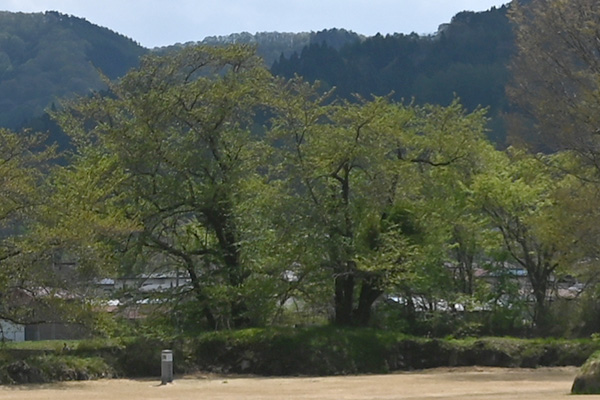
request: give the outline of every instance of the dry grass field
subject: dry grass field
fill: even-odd
[[[543,400],[564,399],[569,397],[570,388],[577,372],[577,368],[504,369],[471,367],[467,368],[447,368],[395,374],[334,377],[266,378],[208,376],[199,375],[178,378],[172,385],[160,386],[158,380],[106,380],[82,382],[71,382],[43,385],[5,386],[0,388],[0,399],[37,400],[143,400],[164,399],[183,400],[192,399],[229,400],[289,400],[293,399],[320,400],[358,400],[479,399]],[[585,396],[586,400],[596,398],[600,400],[600,396]]]

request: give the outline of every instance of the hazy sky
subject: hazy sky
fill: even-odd
[[[458,12],[466,10],[473,11],[483,11],[509,2],[500,0],[0,0],[0,11],[40,12],[51,10],[82,17],[95,24],[106,27],[125,35],[148,47],[153,47],[200,40],[207,36],[222,35],[246,31],[252,33],[269,31],[290,32],[316,31],[332,28],[343,28],[366,35],[415,32],[421,34],[434,33],[439,25],[448,21]]]

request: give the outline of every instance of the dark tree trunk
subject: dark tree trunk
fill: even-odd
[[[226,209],[215,210],[207,214],[207,218],[215,233],[223,259],[224,265],[224,275],[229,285],[233,287],[242,287],[249,274],[242,266],[240,260],[240,253],[237,241],[236,228]],[[248,309],[247,304],[243,298],[233,298],[231,301],[231,322],[234,328],[241,328],[251,326],[253,322],[246,316]]]
[[[361,281],[360,292],[357,303],[355,308],[354,299],[355,284],[357,280],[354,273],[345,273],[338,275],[335,279],[335,314],[334,323],[339,326],[366,326],[370,323],[373,303],[379,298],[383,291],[379,289],[376,278],[368,278]]]
[[[340,274],[335,277],[335,296],[334,300],[335,306],[335,311],[334,324],[341,326],[348,326],[352,325],[353,320],[352,316],[353,312],[354,284],[354,274],[347,272],[346,273]]]
[[[379,298],[383,292],[378,286],[375,278],[368,278],[362,282],[358,305],[354,313],[354,324],[360,326],[367,326],[370,322],[373,303]]]
[[[537,286],[532,288],[535,300],[533,320],[536,330],[539,334],[543,335],[548,333],[547,329],[548,327],[548,313],[547,300],[546,296],[547,286],[545,282],[538,282]]]
[[[208,325],[211,329],[216,330],[217,328],[217,322],[213,314],[210,309],[206,306],[207,300],[203,290],[200,284],[200,281],[197,275],[192,261],[190,259],[186,269],[192,285],[196,299],[202,308],[202,313],[203,313]]]
[[[548,327],[549,321],[547,293],[549,277],[554,268],[543,262],[539,264],[533,264],[527,269],[530,283],[535,301],[533,317],[533,322],[537,333],[543,335],[548,334]]]

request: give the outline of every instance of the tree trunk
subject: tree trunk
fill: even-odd
[[[528,273],[532,287],[533,295],[535,299],[533,318],[535,329],[538,333],[543,335],[549,333],[547,330],[549,321],[548,320],[547,293],[549,271],[543,265],[541,266],[535,266],[538,268],[531,268]]]
[[[544,335],[550,332],[547,332],[548,324],[548,310],[546,298],[546,285],[542,285],[543,287],[534,288],[533,290],[536,303],[535,304],[534,309],[533,322],[538,333]]]
[[[372,305],[379,297],[383,292],[377,285],[376,278],[371,277],[363,280],[357,308],[354,313],[354,324],[360,326],[366,326],[369,324],[371,317]]]
[[[215,318],[213,314],[207,305],[207,300],[201,285],[198,275],[196,274],[195,267],[193,262],[190,258],[186,258],[186,271],[191,282],[194,293],[197,301],[202,308],[202,313],[203,313],[209,327],[214,330],[217,329],[217,323]]]
[[[346,272],[335,276],[335,295],[334,299],[335,307],[335,312],[334,321],[335,325],[344,326],[348,326],[352,325],[353,320],[352,316],[353,312],[354,277],[353,273]]]
[[[243,268],[240,261],[240,253],[237,241],[236,228],[229,215],[228,207],[223,209],[213,210],[210,213],[206,213],[207,218],[215,233],[223,259],[224,265],[224,275],[229,285],[233,287],[242,287],[249,274]],[[230,300],[231,317],[231,322],[234,328],[241,328],[251,326],[252,322],[247,316],[248,307],[244,299],[239,297],[235,297]]]

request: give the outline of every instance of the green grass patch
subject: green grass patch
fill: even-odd
[[[35,341],[13,342],[3,342],[0,346],[0,350],[4,349],[15,350],[43,351],[53,351],[57,352],[62,350],[66,342],[68,347],[74,348],[82,341],[74,340],[65,340],[61,341],[53,340],[44,340],[42,341]]]

